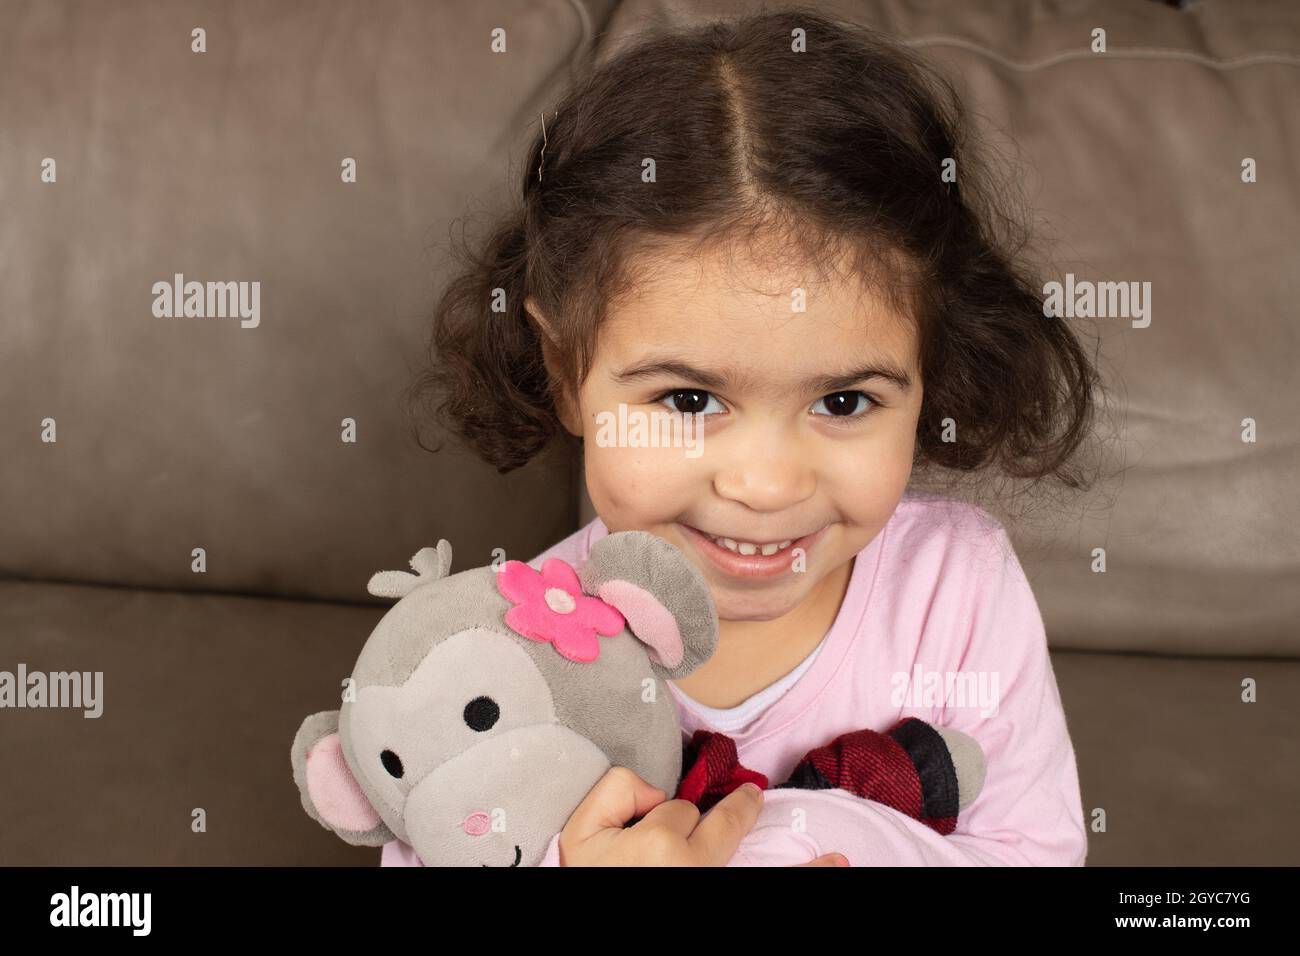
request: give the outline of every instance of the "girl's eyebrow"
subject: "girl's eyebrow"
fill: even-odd
[[[694,381],[710,389],[727,389],[742,390],[755,377],[750,374],[738,374],[734,369],[724,368],[716,372],[693,367],[689,363],[673,358],[657,358],[643,361],[613,373],[615,384],[627,384],[655,377],[675,377]],[[912,383],[911,378],[904,369],[889,360],[877,360],[871,364],[843,373],[815,377],[804,382],[802,387],[805,394],[834,392],[844,390],[862,381],[875,378],[886,380],[904,392],[909,391]]]

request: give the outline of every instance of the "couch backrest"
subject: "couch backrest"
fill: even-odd
[[[514,192],[522,152],[539,127],[541,110],[583,56],[612,3],[489,5],[475,3],[177,4],[163,0],[104,5],[88,2],[0,3],[0,70],[0,407],[0,575],[141,586],[369,600],[364,584],[379,569],[402,569],[417,548],[450,539],[460,568],[491,562],[494,547],[526,560],[576,527],[575,474],[570,456],[553,454],[505,477],[453,449],[430,455],[413,442],[398,400],[422,358],[434,294],[449,274],[445,248],[455,219],[469,215],[474,230]],[[153,284],[182,281],[258,283],[258,325],[231,318],[157,318]],[[206,574],[190,570],[195,547],[206,551]],[[206,53],[192,52],[194,29],[205,30]],[[57,442],[42,442],[43,420],[54,420]],[[356,160],[356,182],[343,182],[345,160]],[[56,182],[42,181],[44,159],[53,159]],[[492,51],[495,28],[504,29],[505,52]],[[355,421],[356,442],[344,442],[345,419]]]

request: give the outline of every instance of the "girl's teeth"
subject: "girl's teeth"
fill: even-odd
[[[792,545],[792,539],[773,544],[759,545],[748,542],[738,542],[733,539],[712,537],[712,540],[730,550],[735,551],[743,555],[753,555],[760,552],[765,556],[769,556]]]

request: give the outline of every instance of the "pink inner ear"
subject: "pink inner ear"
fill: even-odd
[[[358,784],[344,758],[339,735],[334,733],[319,739],[307,752],[306,778],[309,795],[316,810],[322,819],[336,829],[365,833],[377,826],[381,820]]]
[[[684,655],[683,640],[675,618],[661,602],[648,592],[633,583],[622,580],[610,580],[599,587],[598,596],[607,603],[613,605],[625,618],[632,633],[648,647],[651,659],[667,668],[675,668],[682,662]]]

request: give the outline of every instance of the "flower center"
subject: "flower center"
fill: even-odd
[[[547,589],[544,596],[547,604],[552,610],[558,613],[565,614],[572,612],[576,608],[576,603],[572,595],[563,588],[553,587]]]

